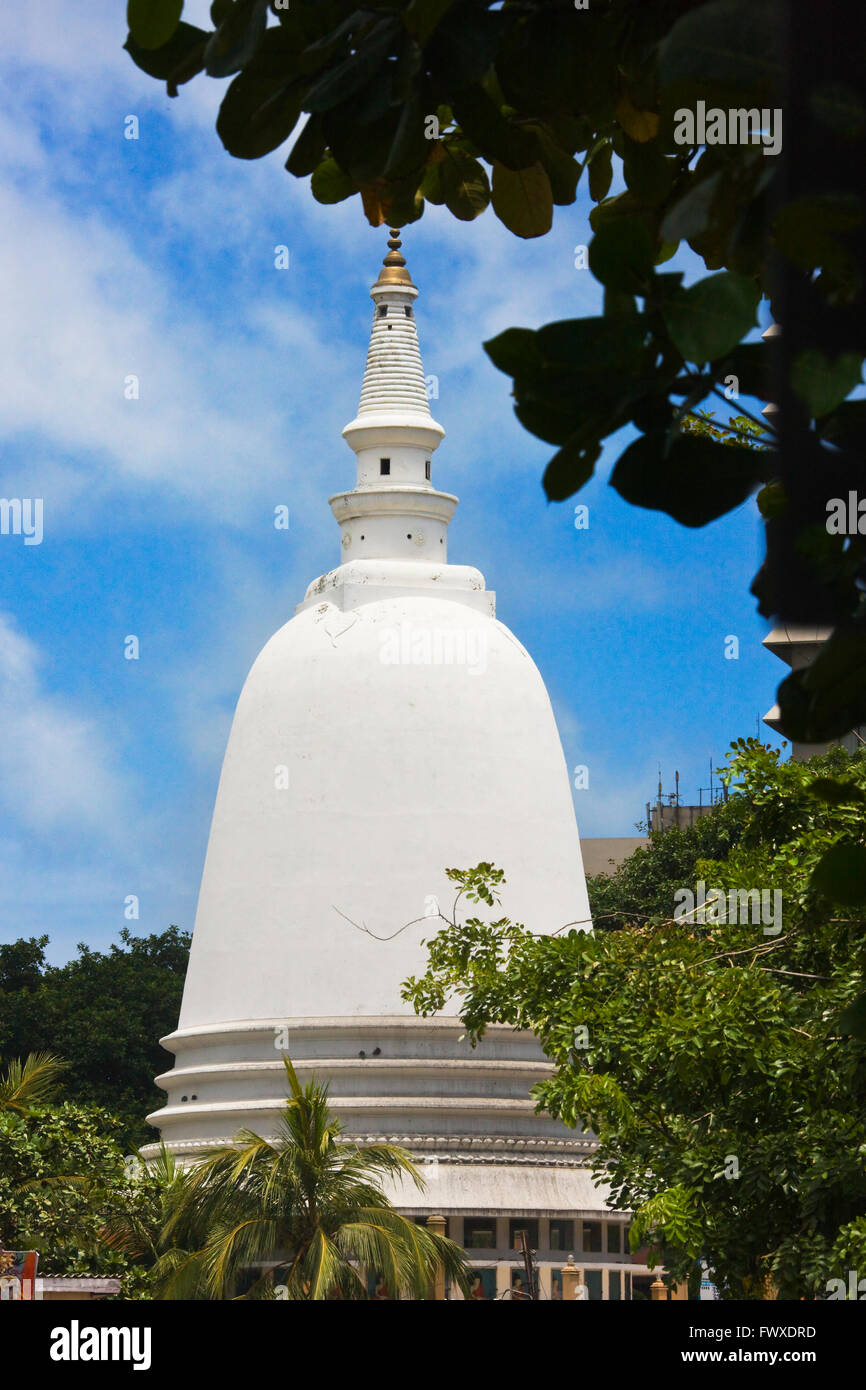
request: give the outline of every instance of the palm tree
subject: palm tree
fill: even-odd
[[[273,1142],[247,1129],[187,1173],[170,1194],[171,1213],[162,1233],[163,1246],[170,1244],[157,1266],[159,1294],[165,1298],[286,1298],[294,1300],[366,1299],[365,1272],[377,1273],[392,1297],[427,1298],[438,1264],[468,1294],[469,1281],[464,1253],[456,1244],[421,1227],[395,1211],[381,1189],[382,1181],[408,1175],[420,1189],[424,1183],[406,1151],[387,1144],[361,1146],[341,1141],[342,1126],[329,1110],[327,1088],[313,1079],[302,1089],[289,1059],[284,1058],[290,1093]],[[253,1285],[242,1293],[242,1279],[249,1279],[254,1270]]]
[[[29,1053],[23,1063],[19,1058],[9,1062],[4,1076],[0,1076],[0,1111],[7,1111],[27,1115],[33,1107],[45,1103],[53,1098],[60,1077],[68,1064],[49,1052]]]
[[[146,1162],[137,1151],[127,1161],[135,1160],[133,1170],[129,1173],[128,1200],[109,1209],[100,1233],[102,1241],[108,1248],[125,1253],[143,1268],[154,1269],[158,1264],[167,1265],[175,1253],[173,1248],[166,1248],[162,1230],[178,1204],[188,1177],[163,1142],[156,1157]]]

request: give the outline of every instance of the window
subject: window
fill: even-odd
[[[538,1249],[538,1220],[533,1218],[512,1218],[509,1222],[509,1245],[512,1250],[522,1250],[521,1232],[526,1231],[528,1243],[530,1249]]]
[[[621,1279],[620,1272],[611,1270],[608,1275],[609,1283],[609,1301],[621,1301]]]
[[[574,1250],[573,1222],[569,1220],[550,1220],[550,1227],[549,1248],[553,1250],[570,1252]]]
[[[426,480],[430,480],[431,476],[431,464],[428,459],[425,463],[425,476]]]
[[[621,1253],[621,1232],[622,1228],[620,1223],[607,1222],[607,1242],[606,1246],[608,1253]]]
[[[589,1301],[603,1301],[602,1282],[602,1270],[586,1270],[584,1273],[584,1281],[587,1287]]]
[[[380,458],[380,475],[389,475],[391,464],[390,458]]]
[[[411,319],[413,316],[413,309],[409,306],[404,306],[404,313],[406,317]]]
[[[463,1244],[465,1249],[496,1249],[496,1223],[494,1217],[465,1217],[464,1222]]]
[[[377,309],[377,316],[380,318],[387,316],[387,306],[379,306]]]
[[[583,1222],[583,1235],[582,1248],[583,1252],[598,1253],[602,1252],[602,1227],[601,1222]]]

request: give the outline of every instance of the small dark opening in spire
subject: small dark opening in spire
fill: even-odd
[[[407,318],[413,318],[413,310],[411,306],[404,306],[404,313]]]
[[[387,306],[382,305],[377,308],[377,316],[380,318],[387,316]]]
[[[391,464],[390,458],[380,458],[380,475],[389,475]]]
[[[426,480],[430,480],[431,476],[431,464],[430,460],[425,460],[425,476]]]

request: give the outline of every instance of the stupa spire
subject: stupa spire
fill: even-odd
[[[381,271],[370,292],[375,307],[358,413],[342,432],[357,459],[356,488],[331,498],[330,505],[341,526],[343,558],[445,560],[445,531],[458,502],[453,495],[437,492],[432,485],[432,455],[444,437],[443,427],[431,416],[413,306],[419,294],[407,268],[398,229],[392,229]]]
[[[389,248],[378,277],[370,292],[375,307],[358,415],[390,416],[395,423],[416,423],[416,416],[438,429],[440,440],[444,433],[431,418],[414,314],[414,303],[419,293],[410,276],[400,249],[402,244],[397,229],[392,229],[388,244]]]

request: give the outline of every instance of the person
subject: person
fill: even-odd
[[[479,1273],[475,1277],[471,1290],[471,1298],[474,1299],[489,1301],[484,1288],[482,1277]]]

